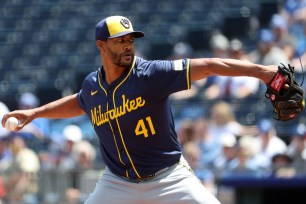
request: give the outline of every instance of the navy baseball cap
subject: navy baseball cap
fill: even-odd
[[[121,16],[110,16],[100,21],[96,26],[96,40],[105,40],[109,38],[114,38],[122,36],[128,34],[132,33],[133,34],[135,38],[140,38],[144,36],[144,33],[141,31],[134,31],[132,25],[132,24],[128,18]]]

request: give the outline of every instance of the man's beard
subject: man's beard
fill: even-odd
[[[134,59],[134,53],[132,52],[126,52],[119,54],[114,52],[109,49],[109,53],[111,57],[113,64],[117,65],[118,67],[122,67],[127,68],[131,67],[133,60],[132,60],[129,62],[123,62],[122,58],[127,54],[130,54],[131,55],[131,59]]]

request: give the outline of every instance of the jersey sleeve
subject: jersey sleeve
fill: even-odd
[[[86,113],[87,111],[86,105],[87,107],[89,102],[90,96],[90,91],[95,89],[92,88],[94,83],[95,85],[96,83],[96,78],[97,72],[91,72],[93,73],[88,74],[84,81],[83,82],[81,90],[78,92],[77,97],[78,103],[81,109],[82,108]]]
[[[84,110],[85,110],[85,106],[82,93],[82,88],[77,95],[77,98],[79,106]]]
[[[150,91],[159,95],[166,96],[179,91],[190,89],[190,59],[181,59],[177,60],[157,60],[149,61],[141,66],[144,75],[147,79],[146,82],[148,87]]]

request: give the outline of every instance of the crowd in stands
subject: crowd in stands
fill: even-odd
[[[0,194],[1,202],[10,204],[39,203],[60,203],[77,203],[83,201],[93,187],[91,183],[88,188],[84,175],[91,170],[96,170],[97,158],[96,148],[93,143],[86,139],[81,128],[77,125],[72,123],[65,126],[59,136],[52,138],[50,120],[40,118],[34,120],[19,132],[9,131],[1,126],[0,131]],[[27,92],[22,94],[18,100],[19,108],[21,109],[34,108],[40,105],[38,97],[34,93]],[[1,102],[1,116],[9,111],[8,107]],[[103,170],[103,166],[99,166],[100,170]],[[81,189],[85,186],[87,189]]]
[[[285,124],[273,119],[271,114],[273,110],[269,109],[269,103],[259,103],[266,90],[265,84],[261,83],[258,79],[247,77],[233,77],[217,76],[205,79],[192,85],[191,93],[180,92],[172,96],[173,103],[179,107],[176,113],[179,117],[178,136],[182,144],[185,156],[193,168],[195,173],[207,188],[216,194],[217,190],[215,181],[226,175],[234,176],[240,174],[252,176],[265,175],[289,178],[295,176],[305,175],[306,159],[306,137],[305,114],[291,122],[285,129],[278,129],[278,125],[284,126]],[[257,27],[255,48],[249,51],[245,48],[243,40],[237,38],[229,39],[219,31],[213,33],[210,40],[211,52],[211,57],[232,58],[266,65],[273,64],[292,64],[295,68],[296,75],[305,90],[305,86],[302,82],[304,78],[302,64],[306,62],[306,1],[287,1],[281,11],[272,15],[267,27]],[[197,106],[193,106],[192,101],[196,97],[200,97],[203,101],[203,107],[200,112]],[[190,101],[191,108],[183,108],[179,106],[182,100]],[[247,124],[248,115],[251,111],[256,112],[250,119],[251,124]],[[243,122],[237,118],[242,115],[246,116]],[[254,101],[259,105],[259,109],[254,108]],[[191,56],[192,50],[185,49]],[[171,58],[176,58],[175,51]],[[178,57],[185,54],[179,54]]]
[[[267,174],[282,177],[289,177],[306,174],[306,139],[305,112],[288,125],[285,132],[278,126],[285,126],[272,118],[273,114],[269,101],[264,97],[265,87],[258,79],[249,77],[231,77],[217,76],[201,80],[192,84],[191,90],[179,92],[172,95],[170,99],[173,104],[174,119],[177,123],[177,133],[183,148],[183,154],[198,177],[210,192],[217,195],[218,191],[217,180],[227,174],[243,174],[256,175]],[[57,133],[52,132],[52,124],[62,122],[43,119],[36,119],[19,132],[12,132],[0,127],[0,198],[3,203],[17,204],[26,203],[30,204],[45,203],[69,203],[74,204],[81,203],[93,187],[96,177],[104,167],[97,151],[95,140],[89,140],[84,133],[84,129],[72,122],[67,124]],[[256,35],[256,42],[252,50],[247,49],[243,39],[237,38],[230,39],[219,30],[212,33],[210,40],[211,57],[232,58],[266,65],[273,64],[293,64],[299,81],[303,80],[303,72],[301,62],[306,65],[306,1],[287,0],[279,12],[272,15],[268,26],[263,27],[259,26]],[[192,46],[186,42],[179,42],[173,46],[173,53],[167,59],[176,59],[195,56]],[[34,93],[28,92],[20,95],[18,99],[18,109],[25,109],[40,106],[40,100]],[[0,102],[0,119],[9,109],[6,104]],[[93,178],[94,182],[83,182],[88,178]],[[82,119],[84,123],[88,123],[87,119]],[[55,189],[60,185],[64,190],[60,189]],[[89,171],[98,170],[96,174]]]

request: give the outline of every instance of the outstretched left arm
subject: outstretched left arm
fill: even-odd
[[[246,76],[258,78],[265,83],[269,83],[276,73],[278,69],[277,66],[271,65],[272,66],[267,66],[256,64],[249,62],[232,59],[212,58],[199,58],[195,59],[191,59],[190,70],[191,82],[205,78],[209,76],[217,75],[224,76]]]

